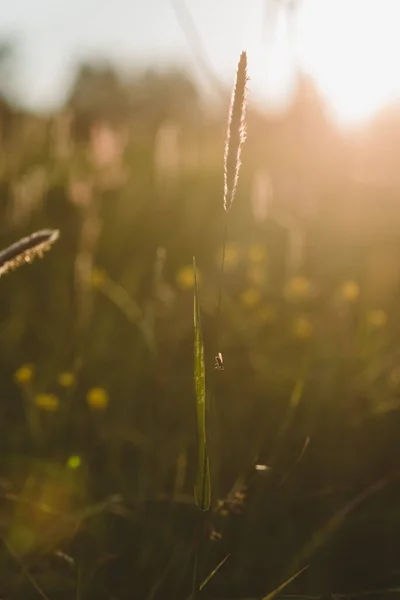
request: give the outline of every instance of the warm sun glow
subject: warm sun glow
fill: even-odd
[[[264,50],[261,56],[254,37],[249,40],[250,59],[256,57],[253,72],[262,73],[262,87],[271,106],[285,104],[293,90],[295,63],[303,71],[312,76],[339,122],[349,124],[365,121],[386,104],[400,97],[400,0],[298,0],[294,3],[295,11],[291,13],[288,8],[289,0],[269,5],[275,7],[269,18],[269,26],[264,33]]]
[[[371,116],[384,105],[396,97],[400,97],[400,0],[302,0],[297,11],[297,55],[302,68],[314,77],[318,86],[327,99],[340,121],[350,123],[362,121]]]

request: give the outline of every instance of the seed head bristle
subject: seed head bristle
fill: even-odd
[[[247,69],[247,53],[243,51],[240,57],[237,69],[234,89],[232,94],[228,122],[228,126],[224,158],[224,208],[226,212],[231,209],[235,195],[238,181],[241,162],[241,147],[246,137],[245,117],[246,115],[246,85],[248,80]]]
[[[32,262],[37,257],[41,258],[45,252],[49,250],[58,238],[59,234],[59,230],[41,230],[21,239],[0,252],[0,277],[8,272],[17,268],[24,264]]]

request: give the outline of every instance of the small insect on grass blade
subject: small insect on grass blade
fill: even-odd
[[[193,259],[194,279],[194,378],[196,399],[197,417],[197,439],[198,461],[197,473],[195,487],[195,499],[198,506],[201,510],[205,511],[209,510],[211,502],[211,488],[210,479],[209,460],[207,452],[206,433],[206,396],[205,373],[204,349],[201,326],[196,267],[195,259]]]

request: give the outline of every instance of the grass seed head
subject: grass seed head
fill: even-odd
[[[232,94],[228,122],[228,129],[225,147],[224,164],[224,208],[226,212],[231,209],[235,195],[238,181],[241,162],[241,147],[246,137],[246,125],[245,121],[246,113],[246,85],[248,80],[247,69],[247,53],[243,51],[240,57],[236,74],[236,79],[234,89]]]
[[[49,250],[58,238],[60,234],[58,230],[46,230],[41,230],[21,239],[0,252],[0,277],[8,272],[17,268],[26,263],[30,263],[37,257],[41,258],[45,252]]]

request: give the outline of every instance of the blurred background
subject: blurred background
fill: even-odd
[[[400,597],[400,441],[400,322],[398,311],[400,288],[400,77],[399,0],[113,0],[16,0],[0,3],[0,247],[42,228],[59,228],[61,238],[45,258],[2,278],[0,300],[0,596],[4,599],[184,599],[190,596],[197,514],[192,493],[196,466],[196,419],[193,378],[193,255],[198,266],[207,373],[214,371],[216,314],[223,235],[223,160],[229,102],[240,51],[249,51],[247,132],[237,196],[229,213],[220,330],[225,369],[217,374],[210,433],[213,507],[208,520],[201,572],[204,579],[224,557],[230,556],[202,591],[203,598],[254,598],[263,596],[306,564],[310,568],[278,596],[311,598]]]

